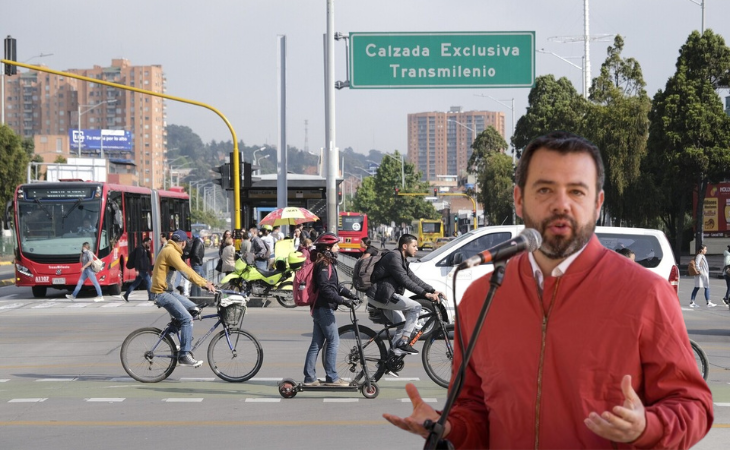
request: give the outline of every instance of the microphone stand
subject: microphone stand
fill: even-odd
[[[449,414],[463,386],[466,368],[471,357],[492,301],[497,289],[501,286],[504,278],[505,268],[504,262],[494,263],[495,268],[490,279],[490,288],[477,320],[462,361],[458,371],[455,377],[444,408],[438,421],[434,422],[430,420],[425,420],[424,427],[430,431],[424,446],[424,450],[453,450],[454,448],[451,442],[442,438],[445,430],[445,424]],[[456,280],[456,272],[453,279]]]

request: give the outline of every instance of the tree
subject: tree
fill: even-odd
[[[506,149],[508,145],[504,139],[494,127],[489,126],[478,135],[472,144],[473,151],[468,163],[468,168],[471,173],[480,173],[484,166],[486,156],[490,153],[495,152],[500,152]]]
[[[484,213],[490,224],[512,223],[513,195],[513,169],[512,158],[500,152],[493,151],[488,153],[484,159],[484,168],[478,173],[478,181],[480,189],[478,196],[478,201],[484,205]]]
[[[722,37],[707,29],[702,36],[695,30],[680,50],[675,73],[667,82],[664,90],[659,90],[654,97],[650,116],[650,130],[646,168],[652,172],[660,194],[657,210],[668,229],[677,255],[682,249],[685,216],[691,209],[692,195],[696,195],[698,200],[695,219],[696,249],[702,244],[703,218],[702,210],[707,184],[723,179],[730,169],[730,120],[724,111],[716,89],[730,80],[730,51]]]
[[[29,161],[29,157],[23,147],[21,138],[7,125],[0,125],[0,179],[3,181],[0,184],[0,205],[4,205],[13,198],[14,193],[16,186],[24,182],[27,166]]]
[[[401,188],[401,165],[398,151],[395,151],[395,158],[383,158],[375,177],[365,177],[353,200],[353,209],[357,211],[367,211],[370,221],[374,224],[389,224],[392,220],[398,224],[403,222],[408,223],[418,218],[437,219],[441,217],[432,205],[419,196],[400,196],[396,198],[394,194],[394,188]],[[401,189],[401,192],[428,193],[429,183],[421,181],[421,172],[416,172],[413,164],[405,162],[404,168],[405,180],[405,189]]]
[[[522,149],[535,138],[550,132],[558,130],[581,134],[583,127],[585,112],[588,105],[585,99],[579,95],[568,79],[563,77],[556,81],[552,74],[535,78],[535,86],[531,89],[528,99],[529,104],[526,113],[517,122],[512,139],[512,143],[518,151]]]
[[[584,136],[595,144],[601,151],[606,173],[604,188],[606,195],[604,210],[620,223],[625,222],[642,223],[645,210],[637,208],[636,201],[641,201],[646,193],[634,189],[627,193],[629,187],[636,184],[640,176],[640,165],[646,154],[646,144],[649,124],[648,113],[651,107],[651,101],[645,91],[645,84],[639,63],[633,58],[621,58],[624,42],[621,36],[616,36],[613,46],[607,48],[607,57],[601,67],[600,75],[594,79],[590,92],[591,103],[587,109]]]

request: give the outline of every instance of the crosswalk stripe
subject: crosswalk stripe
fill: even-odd
[[[86,398],[85,401],[90,402],[103,402],[107,403],[122,402],[126,399],[124,398]]]
[[[176,403],[191,402],[202,402],[204,398],[167,398],[161,400],[164,402]]]
[[[25,305],[25,303],[10,303],[12,304],[4,305],[0,306],[0,310],[5,309],[13,309],[21,307]]]
[[[52,302],[45,302],[41,304],[30,307],[33,309],[36,309],[49,308],[57,305],[59,303],[55,302],[51,301]]]
[[[122,303],[117,303],[119,302],[115,303],[111,303],[105,304],[100,307],[104,308],[115,308],[120,306],[123,304]]]
[[[67,308],[84,308],[89,305],[86,304],[76,303],[68,306]]]
[[[18,399],[12,399],[7,402],[9,403],[24,403],[39,402],[43,402],[48,399],[46,398],[22,398]]]
[[[730,403],[713,403],[717,406],[724,407],[730,407]]]

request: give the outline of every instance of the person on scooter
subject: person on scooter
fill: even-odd
[[[312,340],[306,356],[304,370],[304,386],[319,386],[321,382],[317,379],[315,368],[319,353],[326,340],[327,350],[324,363],[326,375],[325,386],[349,386],[348,382],[340,378],[336,369],[336,360],[339,341],[338,329],[334,312],[339,305],[352,306],[352,300],[357,299],[356,295],[340,285],[336,268],[339,238],[334,233],[324,233],[313,243],[316,247],[314,267],[312,274],[313,281],[318,289],[318,296],[312,310],[313,326]]]
[[[181,323],[180,334],[180,350],[178,354],[178,364],[184,366],[199,367],[204,361],[196,361],[190,354],[192,338],[192,331],[193,325],[190,310],[198,311],[196,304],[174,290],[168,290],[167,279],[168,272],[173,268],[178,271],[185,274],[187,278],[199,286],[204,287],[211,292],[215,292],[214,285],[193,271],[182,259],[183,250],[187,244],[187,234],[181,230],[177,230],[172,235],[167,244],[161,250],[155,261],[152,279],[152,294],[155,304],[166,309],[170,315]]]
[[[409,343],[409,339],[414,328],[421,310],[421,305],[418,301],[408,298],[403,295],[406,289],[421,297],[437,302],[442,294],[416,276],[409,268],[408,258],[416,255],[418,242],[416,237],[410,234],[404,234],[399,238],[397,251],[386,253],[374,268],[371,278],[373,284],[367,293],[369,302],[383,310],[390,321],[394,323],[405,322],[402,326],[398,327],[392,342],[396,353],[400,351],[410,354],[419,354]]]

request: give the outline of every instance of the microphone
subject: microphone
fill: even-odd
[[[514,238],[483,251],[461,263],[457,268],[460,270],[486,263],[492,263],[506,260],[524,251],[533,252],[539,248],[542,242],[542,238],[539,232],[534,229],[526,228],[521,234]]]

